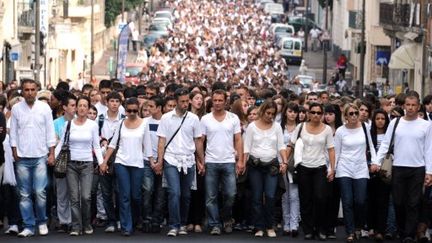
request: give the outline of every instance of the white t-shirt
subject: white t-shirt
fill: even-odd
[[[244,153],[247,153],[255,157],[260,159],[264,162],[269,162],[273,159],[276,158],[280,151],[286,148],[284,143],[283,134],[281,126],[277,123],[273,123],[272,127],[266,130],[262,130],[256,126],[255,122],[249,124],[245,133],[244,148]]]
[[[84,161],[93,162],[93,150],[100,165],[103,161],[100,145],[98,131],[98,127],[97,123],[89,119],[87,119],[85,123],[81,125],[76,125],[74,120],[71,124],[69,140],[69,145],[71,160],[76,161]],[[59,145],[60,149],[63,143],[66,130],[66,126],[63,130],[62,141]],[[64,124],[67,126],[68,122]]]
[[[152,157],[152,145],[148,128],[147,123],[143,121],[138,127],[133,129],[127,128],[123,122],[121,129],[119,148],[116,155],[115,163],[118,163],[127,166],[142,168],[144,167],[144,157]],[[115,149],[116,147],[119,136],[119,129],[116,129],[114,136],[109,145],[109,147]]]
[[[302,140],[304,145],[302,156],[302,161],[301,165],[310,168],[316,168],[327,164],[326,161],[326,154],[329,149],[334,147],[334,143],[333,132],[330,126],[326,125],[324,130],[318,134],[312,134],[308,132],[305,123],[302,130],[301,135]],[[298,124],[291,137],[291,143],[295,144],[300,127],[301,124]]]
[[[400,120],[395,132],[394,141],[394,155],[393,166],[408,167],[421,167],[426,166],[426,172],[432,174],[432,127],[430,122],[420,118],[410,121],[406,120],[402,117]],[[388,151],[392,134],[396,119],[393,119],[388,126],[385,136],[378,151],[376,164],[381,165],[382,162]]]
[[[194,139],[202,136],[201,125],[198,116],[191,112],[187,112],[187,115],[179,131],[165,150],[164,159],[171,165],[178,167],[180,172],[182,168],[185,173],[187,168],[191,168],[195,163],[194,153],[196,149]],[[169,141],[182,122],[184,116],[177,116],[175,108],[174,110],[163,115],[160,122],[157,132],[157,136],[166,138],[166,144]]]
[[[234,135],[241,133],[240,121],[237,115],[227,111],[224,119],[220,122],[214,118],[213,113],[210,113],[202,117],[201,122],[203,135],[207,137],[207,144],[205,158],[205,163],[235,163]]]
[[[151,117],[147,117],[149,118],[144,118],[144,122],[147,124],[150,134],[151,143],[152,147],[153,157],[155,159],[157,158],[158,142],[157,130],[160,123],[160,120],[157,120]],[[149,159],[147,158],[146,158],[147,160]]]
[[[366,156],[366,140],[363,128],[361,127],[353,129],[348,129],[345,125],[338,128],[335,135],[334,141],[335,145],[336,161],[336,178],[347,177],[355,179],[365,178],[369,178],[369,174]],[[372,162],[376,160],[376,153],[372,141],[369,130],[366,129],[367,133],[371,157]]]

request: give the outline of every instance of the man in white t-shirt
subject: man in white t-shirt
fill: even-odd
[[[187,235],[186,225],[190,202],[191,188],[195,173],[195,165],[197,165],[199,173],[204,173],[204,159],[202,143],[200,140],[202,135],[199,119],[197,115],[187,111],[190,102],[188,89],[181,88],[175,91],[175,96],[177,105],[175,109],[163,115],[157,131],[158,139],[158,161],[154,169],[157,174],[161,173],[162,169],[167,182],[168,202],[168,209],[169,213],[168,224],[170,229],[167,236]],[[197,164],[195,162],[195,151],[198,157]]]
[[[162,173],[157,174],[154,169],[156,167],[158,139],[157,132],[162,115],[162,109],[164,101],[161,97],[153,96],[148,101],[148,107],[151,117],[145,118],[144,120],[149,128],[154,159],[146,158],[144,161],[145,164],[144,169],[143,192],[143,217],[144,221],[143,228],[143,232],[151,232],[156,233],[161,231],[161,225],[163,221],[165,212],[164,213],[165,199],[165,190],[162,186]]]
[[[227,95],[225,91],[221,90],[215,90],[212,95],[212,104],[213,111],[202,118],[201,122],[203,135],[206,139],[206,152],[205,156],[206,172],[205,180],[206,202],[209,228],[212,235],[220,235],[222,222],[226,233],[232,233],[232,207],[234,202],[236,191],[236,174],[243,174],[245,167],[242,157],[243,153],[241,133],[241,127],[239,118],[234,114],[225,110]],[[224,197],[224,202],[221,211],[221,218],[219,214],[218,197],[220,185],[222,185],[222,193]],[[237,166],[236,165],[236,154],[238,155]]]
[[[312,28],[309,33],[311,40],[311,47],[312,51],[316,52],[318,48],[317,48],[319,40],[318,41],[319,36],[321,33],[321,32],[316,26]]]
[[[420,102],[418,93],[414,91],[410,91],[406,96],[404,106],[405,114],[402,118],[394,119],[390,122],[387,131],[378,151],[376,161],[371,164],[371,172],[378,171],[389,149],[392,135],[394,130],[394,156],[392,168],[392,178],[391,185],[396,217],[396,221],[402,242],[406,243],[415,242],[416,236],[417,224],[419,223],[420,209],[423,196],[423,187],[432,185],[432,126],[430,122],[418,117],[418,111],[420,106]]]

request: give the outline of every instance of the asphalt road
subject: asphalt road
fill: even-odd
[[[222,242],[269,242],[318,242],[316,241],[305,241],[302,234],[295,238],[278,234],[278,237],[274,238],[263,237],[259,238],[254,237],[253,234],[244,232],[234,232],[230,235],[212,236],[207,233],[191,233],[187,236],[167,237],[165,232],[158,234],[146,234],[139,232],[134,233],[131,237],[122,237],[119,232],[110,234],[104,233],[102,228],[97,228],[93,235],[88,235],[73,237],[63,233],[52,232],[47,236],[36,236],[28,238],[18,238],[15,236],[9,236],[2,234],[0,236],[0,242],[33,242],[40,241],[44,243],[49,242],[110,242],[177,242],[207,242],[205,243]],[[327,240],[327,242],[345,242],[345,236],[343,227],[339,227],[337,231],[337,240]],[[373,242],[372,240],[362,239],[361,242]],[[395,241],[385,241],[388,242],[397,242]]]

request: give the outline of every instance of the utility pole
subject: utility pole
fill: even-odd
[[[306,6],[304,20],[304,26],[303,28],[305,33],[304,38],[304,42],[305,44],[304,48],[304,52],[307,52],[308,50],[308,34],[309,36],[308,28],[308,24],[309,7],[309,0],[306,0]]]
[[[325,84],[327,83],[327,48],[329,44],[329,40],[328,39],[324,39],[326,40],[323,40],[323,55],[323,74],[322,83]],[[325,32],[328,36],[328,16],[329,0],[326,0],[325,3],[325,12],[326,10],[325,19]]]
[[[34,0],[36,1],[35,14],[35,52],[34,73],[34,80],[40,84],[40,43],[41,39],[40,32],[40,0]]]
[[[90,84],[93,78],[93,73],[94,55],[94,18],[94,0],[91,0],[91,38],[90,42],[91,46],[90,48],[91,53],[90,54],[90,78],[89,82]],[[83,77],[85,77],[85,73],[83,73]]]
[[[361,35],[360,58],[360,80],[359,84],[360,98],[363,97],[364,84],[364,80],[365,60],[365,23],[366,19],[365,12],[365,0],[362,0],[362,14],[361,31]]]

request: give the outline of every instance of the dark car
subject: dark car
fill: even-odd
[[[302,27],[304,30],[305,22],[306,17],[291,17],[288,22],[288,24],[292,25],[294,27],[296,34]],[[307,25],[307,27],[305,31],[309,32],[313,27],[316,27],[321,30],[322,29],[318,27],[314,21],[308,18],[306,21]]]
[[[143,40],[142,45],[145,49],[145,50],[149,51],[152,46],[156,43],[157,40],[163,37],[163,35],[155,33],[152,33],[145,36],[144,36]]]

